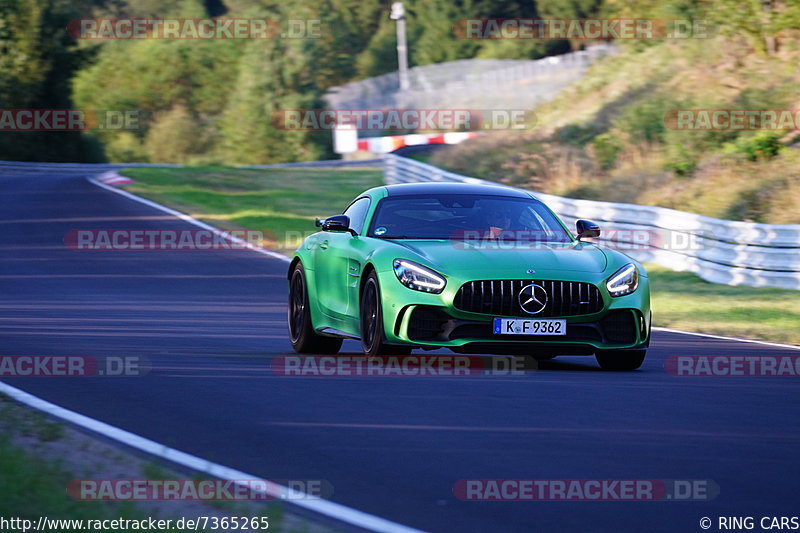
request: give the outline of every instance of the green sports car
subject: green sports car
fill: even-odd
[[[365,355],[405,355],[415,348],[429,349],[446,348],[458,353],[481,354],[525,354],[542,360],[558,355],[594,354],[604,369],[631,370],[641,366],[649,343],[651,318],[647,275],[641,265],[624,254],[586,241],[601,234],[597,224],[578,219],[576,237],[547,206],[525,191],[500,186],[454,183],[419,183],[376,187],[361,194],[340,214],[316,221],[322,230],[307,237],[293,256],[288,272],[289,286],[288,324],[292,345],[298,353],[336,354],[345,338],[360,340]]]

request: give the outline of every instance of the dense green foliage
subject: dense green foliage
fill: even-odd
[[[69,21],[91,10],[97,2],[90,0],[3,0],[0,4],[0,109],[52,108],[59,109],[71,107],[70,82],[76,71],[91,58],[92,51],[88,49],[77,49],[73,40],[67,36],[66,27]],[[41,157],[48,160],[80,160],[100,157],[99,147],[88,138],[75,134],[26,132],[21,134],[0,132],[0,159],[33,160]]]
[[[280,109],[321,107],[321,97],[329,87],[397,70],[395,24],[389,17],[390,0],[119,0],[4,0],[0,5],[0,109],[41,108],[73,108],[89,110],[138,110],[139,124],[125,131],[94,129],[87,133],[3,133],[0,137],[0,159],[152,161],[203,164],[267,163],[330,157],[330,133],[286,131],[278,128],[273,113]],[[744,39],[755,52],[769,58],[779,49],[779,35],[800,26],[799,0],[425,0],[405,0],[411,66],[468,58],[537,58],[584,46],[587,42],[513,39],[485,40],[462,39],[453,28],[461,18],[555,18],[620,17],[655,18],[705,18],[714,22],[719,33],[729,39]],[[290,20],[320,21],[317,37],[256,40],[75,40],[66,32],[69,21],[85,17],[218,18],[266,18],[278,21],[284,34]],[[664,101],[641,102],[617,119],[618,129],[657,143],[671,136],[659,121]],[[673,168],[678,172],[693,172],[698,148],[671,153]],[[611,166],[617,139],[599,140],[603,167]],[[627,47],[640,53],[659,43],[637,41]],[[598,121],[589,136],[602,132],[606,125]],[[765,99],[756,93],[745,95],[755,103]],[[747,153],[752,148],[736,145]]]

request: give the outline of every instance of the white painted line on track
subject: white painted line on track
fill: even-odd
[[[255,252],[290,263],[290,258],[277,252],[260,247],[232,235],[227,231],[220,229],[198,220],[186,214],[170,208],[158,203],[141,197],[124,190],[110,186],[101,182],[94,178],[87,178],[90,182],[97,186],[148,206],[159,210],[174,216],[186,222],[221,235],[230,241],[243,246]]]
[[[750,339],[746,339],[710,334],[686,331],[654,326],[651,330],[680,334],[711,338],[723,340],[727,340],[746,343],[750,343],[776,347],[800,350],[800,346]]]
[[[272,498],[287,502],[317,514],[328,517],[347,524],[380,533],[423,533],[422,531],[329,501],[309,496],[300,491],[288,488],[262,478],[202,459],[108,424],[64,408],[0,381],[0,392],[7,395],[18,402],[123,444],[182,466],[228,481],[251,481],[256,480],[263,481],[266,486],[265,493]]]

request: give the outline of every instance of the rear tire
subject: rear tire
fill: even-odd
[[[412,347],[386,344],[383,323],[382,305],[376,272],[371,272],[367,278],[361,291],[360,320],[361,341],[363,353],[368,356],[385,355],[407,355],[411,353]]]
[[[637,369],[641,366],[645,358],[646,350],[643,349],[639,350],[604,350],[596,352],[595,356],[601,368],[605,370],[620,371],[629,371]]]
[[[307,285],[303,267],[299,262],[294,269],[290,281],[288,308],[288,325],[291,343],[294,350],[299,353],[332,354],[337,354],[342,344],[342,338],[320,336],[314,331],[310,312]]]

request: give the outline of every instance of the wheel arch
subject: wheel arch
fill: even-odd
[[[377,272],[374,266],[372,263],[366,263],[362,271],[359,283],[359,301],[363,293],[363,289],[367,279],[371,273]]]
[[[301,260],[299,256],[295,256],[291,261],[287,272],[287,280],[291,280],[292,275],[297,265],[301,263]]]
[[[329,325],[325,319],[325,315],[319,307],[316,291],[315,272],[306,267],[306,263],[301,256],[296,255],[292,258],[286,275],[290,285],[292,276],[298,265],[303,267],[304,280],[310,314],[310,319],[312,328],[321,328]]]

